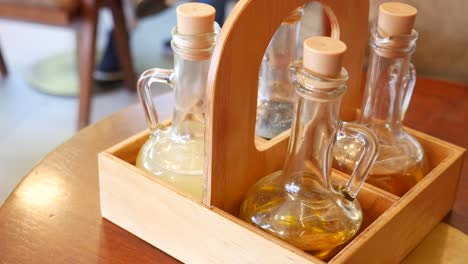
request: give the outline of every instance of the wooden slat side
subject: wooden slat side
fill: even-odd
[[[257,150],[260,151],[265,151],[280,143],[284,141],[288,142],[291,131],[290,129],[286,129],[288,130],[284,131],[273,138],[269,140],[263,139],[265,140],[260,141],[256,140],[255,142]]]
[[[430,135],[408,127],[405,127],[406,132],[407,131],[418,139],[418,140],[427,142],[431,144],[431,145],[435,145],[440,146],[441,150],[445,151],[456,152],[463,152],[466,150],[465,149],[459,146],[446,141],[435,137]]]
[[[297,250],[276,241],[267,239],[243,224],[240,225],[231,219],[222,215],[202,204],[196,202],[178,193],[150,177],[143,175],[133,166],[107,153],[100,153],[99,158],[99,172],[101,207],[103,217],[185,263],[324,263],[305,254],[296,254]]]
[[[215,207],[211,207],[212,210],[221,216],[239,225],[264,238],[264,239],[272,241],[286,249],[309,260],[313,263],[326,263],[320,260],[305,252],[291,245],[256,227],[247,223],[244,221],[234,216]]]
[[[457,185],[462,165],[462,153],[454,149],[451,154],[445,159],[422,180],[399,200],[376,221],[372,224],[357,237],[329,263],[374,263],[377,261],[380,263],[397,263],[403,259],[432,229],[436,224],[440,222],[450,209],[453,203],[455,197]]]
[[[421,144],[429,161],[430,169],[434,168],[452,153],[461,148],[449,143],[426,134],[412,129],[405,128],[408,132],[414,136]]]
[[[258,145],[262,145],[268,142],[268,139],[266,139],[261,137],[257,137],[256,135],[255,140],[255,144]]]

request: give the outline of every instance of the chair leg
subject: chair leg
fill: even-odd
[[[78,45],[77,49],[78,53],[79,80],[80,86],[79,97],[78,130],[88,125],[91,107],[91,98],[94,84],[93,75],[95,60],[96,32],[99,6],[90,5],[83,7],[84,19],[78,24]]]
[[[8,72],[6,64],[2,54],[1,49],[0,50],[0,75],[5,76],[9,75],[8,74]]]
[[[118,58],[121,66],[123,67],[125,79],[128,89],[135,90],[136,86],[136,80],[133,65],[130,48],[129,41],[129,36],[126,23],[124,15],[123,10],[122,0],[111,0],[107,2],[111,9],[114,25],[114,38],[116,41],[116,45],[118,53]]]

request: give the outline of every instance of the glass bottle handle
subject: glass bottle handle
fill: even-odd
[[[350,200],[354,200],[367,177],[379,153],[379,143],[377,137],[372,130],[364,126],[352,123],[342,122],[340,128],[337,134],[337,140],[341,138],[350,138],[355,139],[361,142],[363,146],[362,149],[361,154],[356,161],[357,163],[348,181],[341,191],[346,198]]]
[[[401,115],[401,120],[403,120],[406,112],[407,110],[412,96],[416,81],[416,71],[414,66],[411,62],[409,65],[408,72],[405,76],[403,87],[404,91]]]
[[[147,70],[141,74],[137,84],[137,87],[140,100],[143,106],[144,111],[147,122],[151,130],[156,129],[159,123],[156,109],[154,105],[151,90],[151,86],[154,82],[166,84],[172,88],[173,86],[173,70],[165,69],[153,68]]]

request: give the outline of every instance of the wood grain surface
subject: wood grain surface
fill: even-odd
[[[135,105],[83,130],[45,157],[23,180],[0,208],[0,263],[176,263],[176,260],[109,222],[101,218],[99,208],[98,177],[97,170],[97,154],[115,144],[143,130],[146,126],[143,114],[139,106]],[[418,78],[413,99],[406,118],[406,125],[467,148],[468,144],[466,118],[468,107],[467,85],[463,85]],[[466,156],[456,199],[452,212],[445,221],[468,234],[468,161]]]

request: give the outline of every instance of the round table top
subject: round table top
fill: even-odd
[[[176,263],[173,258],[106,220],[102,219],[100,214],[97,160],[98,153],[146,128],[146,124],[140,106],[134,105],[82,130],[48,155],[24,178],[0,208],[0,263],[50,263],[90,263],[101,262],[124,263]],[[468,138],[465,133],[466,115],[468,108],[467,86],[419,78],[406,119],[406,125],[464,147],[468,147]],[[468,164],[466,156],[456,202],[452,211],[445,221],[468,234]],[[163,96],[157,99],[156,104],[163,110],[162,117],[169,115],[171,96]]]

